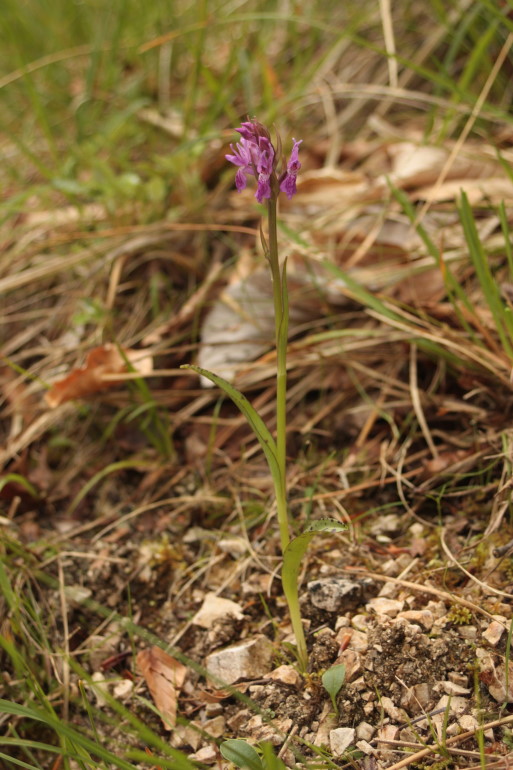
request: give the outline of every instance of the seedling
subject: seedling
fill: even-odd
[[[229,739],[220,744],[220,749],[221,753],[224,758],[233,763],[237,767],[250,770],[286,770],[286,766],[283,762],[274,752],[272,745],[268,743],[264,743],[260,746],[262,757],[258,754],[255,748],[242,739]]]
[[[338,694],[345,681],[346,670],[344,664],[337,664],[326,670],[322,676],[322,684],[329,695],[336,715],[338,716],[339,712],[336,700]]]

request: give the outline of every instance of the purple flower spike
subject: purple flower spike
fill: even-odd
[[[301,166],[298,156],[299,146],[302,142],[302,140],[297,141],[293,139],[294,144],[291,153],[289,161],[287,165],[287,170],[280,184],[280,190],[283,191],[287,196],[290,200],[296,192],[296,182],[297,174]]]
[[[278,181],[276,174],[276,152],[267,129],[257,121],[245,121],[237,130],[241,137],[237,145],[230,145],[233,154],[226,154],[226,159],[238,167],[235,180],[236,187],[239,192],[246,188],[248,175],[256,176],[257,182],[257,188],[255,196],[259,203],[277,194]],[[302,140],[293,140],[294,144],[286,170],[280,177],[279,189],[287,194],[289,200],[296,193],[296,178],[301,165],[298,158],[298,150]]]
[[[258,159],[255,165],[258,175],[258,184],[255,196],[259,203],[262,203],[263,199],[269,199],[271,196],[271,189],[270,178],[273,171],[275,152],[270,140],[265,137],[259,137],[258,148]]]
[[[271,177],[274,171],[275,151],[267,131],[261,124],[255,121],[246,121],[236,130],[242,135],[238,145],[231,145],[232,154],[225,155],[227,160],[239,167],[236,176],[236,187],[239,192],[246,188],[247,182],[247,175],[250,174],[256,177],[258,182],[255,196],[260,204],[264,199],[268,199],[272,196]]]

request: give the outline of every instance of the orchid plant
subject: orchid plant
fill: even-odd
[[[247,120],[237,130],[240,135],[238,143],[230,145],[231,153],[225,157],[237,167],[235,183],[239,193],[247,187],[248,177],[255,176],[257,183],[255,197],[258,202],[267,206],[268,240],[261,234],[265,256],[270,266],[273,288],[275,327],[275,339],[277,356],[276,395],[276,441],[262,419],[244,396],[225,380],[213,373],[195,366],[187,366],[205,377],[221,388],[232,400],[246,417],[260,443],[266,457],[274,484],[281,547],[283,555],[282,582],[297,646],[297,657],[302,670],[306,670],[307,651],[299,604],[298,579],[300,564],[309,543],[316,532],[342,530],[346,526],[329,518],[315,521],[301,534],[291,540],[289,532],[289,519],[287,503],[286,461],[287,351],[289,313],[286,270],[287,260],[280,264],[277,235],[277,210],[279,197],[282,192],[290,199],[295,195],[297,175],[300,169],[299,150],[302,140],[293,139],[293,145],[288,161],[283,163],[281,139],[277,137],[276,148],[272,143],[269,131],[257,120]]]

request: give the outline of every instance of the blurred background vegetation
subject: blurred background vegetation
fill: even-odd
[[[3,159],[1,212],[4,217],[35,206],[35,194],[42,205],[64,199],[77,204],[98,201],[107,206],[113,218],[134,224],[183,215],[199,217],[221,169],[205,166],[205,152],[248,113],[281,129],[291,127],[310,147],[335,129],[342,140],[370,134],[369,115],[386,116],[399,128],[416,113],[431,141],[441,142],[455,136],[472,110],[513,27],[511,0],[454,0],[449,3],[432,0],[337,2],[332,0],[248,2],[157,0],[143,4],[134,0],[95,1],[4,0],[0,13],[0,139]],[[495,75],[475,128],[484,132],[498,123],[511,125],[512,56],[508,50],[505,63]]]

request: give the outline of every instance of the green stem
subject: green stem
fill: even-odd
[[[287,375],[286,364],[288,329],[288,305],[285,266],[282,273],[280,269],[278,254],[277,233],[277,209],[276,196],[272,195],[268,202],[269,238],[269,261],[272,273],[277,359],[276,430],[277,457],[281,481],[280,488],[276,488],[277,512],[280,534],[282,553],[290,542],[288,520],[286,484],[286,379]]]
[[[292,626],[296,640],[298,659],[302,671],[306,671],[307,661],[307,647],[301,618],[298,589],[298,577],[303,541],[307,543],[311,536],[290,542],[287,503],[286,468],[286,384],[287,372],[286,365],[289,317],[286,268],[286,260],[281,271],[278,256],[277,231],[277,190],[268,202],[269,235],[268,256],[272,274],[275,320],[275,328],[277,359],[276,429],[276,453],[280,484],[275,484],[276,490],[277,511],[282,551],[284,558],[282,573],[282,582],[289,609]]]
[[[299,593],[297,581],[288,593],[286,591],[286,596],[292,628],[296,640],[297,658],[301,672],[306,672],[308,661],[308,655],[305,635],[301,615],[299,600]]]

